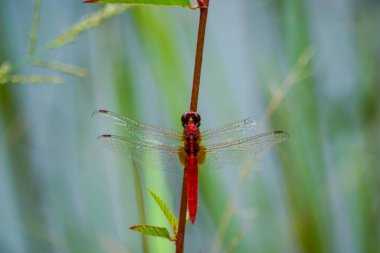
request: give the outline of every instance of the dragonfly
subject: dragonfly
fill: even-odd
[[[253,118],[248,118],[231,123],[224,126],[203,131],[199,130],[201,123],[201,117],[199,113],[190,111],[183,114],[181,118],[183,129],[182,133],[177,131],[171,130],[148,124],[144,124],[107,110],[97,110],[92,115],[101,115],[111,118],[116,124],[121,125],[125,132],[125,136],[121,136],[106,134],[97,137],[103,145],[113,151],[126,156],[145,167],[158,168],[168,171],[178,170],[184,167],[185,178],[187,190],[187,202],[189,215],[191,223],[194,224],[196,219],[198,204],[198,169],[215,169],[225,167],[226,165],[239,163],[249,157],[257,155],[269,149],[273,146],[286,140],[290,137],[286,131],[275,131],[252,136],[252,132],[256,127],[256,123]]]

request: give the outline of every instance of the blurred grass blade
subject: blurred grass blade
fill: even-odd
[[[145,225],[139,224],[141,225],[137,225],[130,227],[130,229],[135,231],[140,232],[147,235],[164,238],[171,240],[173,240],[170,236],[170,235],[167,229],[163,227],[158,227],[149,225]]]
[[[53,62],[42,60],[32,60],[31,63],[32,65],[41,67],[54,70],[67,74],[73,75],[79,77],[84,77],[88,74],[87,73],[84,69],[78,67],[65,64],[57,62]]]
[[[88,0],[84,2],[87,3],[108,3],[127,4],[135,4],[154,5],[170,5],[174,6],[191,7],[190,1],[188,0]]]
[[[175,231],[177,230],[178,221],[177,219],[169,208],[166,204],[153,190],[149,190],[152,196],[155,200],[156,202],[159,206],[165,216],[172,227],[174,232]]]
[[[46,83],[51,84],[58,84],[63,83],[63,81],[60,77],[56,76],[44,76],[32,75],[28,76],[20,75],[12,75],[8,81],[15,84],[18,83],[22,83],[29,84],[27,83],[38,84]]]
[[[134,179],[136,192],[136,197],[138,210],[140,221],[141,223],[145,224],[147,223],[145,207],[144,203],[142,185],[142,181],[135,161],[132,161]],[[142,234],[142,245],[143,251],[144,253],[148,253],[150,252],[149,241],[146,235]]]
[[[287,75],[281,84],[277,85],[276,84],[277,88],[272,88],[272,97],[268,104],[267,109],[267,115],[270,116],[278,109],[280,105],[288,94],[291,89],[297,84],[300,83],[307,78],[311,76],[310,63],[314,55],[314,51],[310,46],[301,53],[297,60],[297,61],[291,70]]]
[[[9,80],[9,74],[12,68],[11,64],[10,63],[6,61],[7,62],[3,62],[0,66],[0,84],[4,84],[8,82]]]
[[[30,34],[29,49],[29,53],[32,57],[34,55],[36,46],[37,37],[37,33],[38,29],[39,21],[41,6],[41,0],[35,0],[33,16],[32,25]]]
[[[80,34],[90,29],[98,26],[107,20],[115,16],[123,13],[128,10],[132,6],[124,5],[106,5],[105,7],[98,11],[86,17],[82,20],[75,24],[52,41],[49,45],[50,48],[58,48],[63,46],[74,41]]]

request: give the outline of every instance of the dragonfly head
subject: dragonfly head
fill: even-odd
[[[193,112],[189,111],[191,112],[184,113],[181,118],[181,120],[183,127],[187,127],[185,126],[190,122],[188,121],[193,121],[196,126],[199,127],[201,122],[201,117],[198,112]]]

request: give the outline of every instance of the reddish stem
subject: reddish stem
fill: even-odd
[[[197,0],[198,4],[200,8],[200,14],[198,34],[196,53],[195,60],[194,72],[192,92],[190,108],[190,111],[197,111],[198,98],[199,90],[201,75],[201,71],[203,55],[205,32],[208,12],[209,0]],[[186,171],[184,171],[182,186],[181,202],[180,206],[179,223],[176,239],[176,253],[184,253],[184,241],[186,221],[187,201],[186,173]]]
[[[196,52],[193,81],[192,94],[190,107],[190,111],[197,111],[198,98],[200,82],[203,56],[204,42],[205,36],[205,32],[207,20],[208,8],[208,1],[206,0],[198,0],[198,4],[200,8],[200,16],[199,23],[198,36]]]
[[[187,201],[187,196],[186,177],[186,173],[184,173],[183,177],[182,188],[181,201],[180,205],[179,224],[177,233],[176,238],[176,253],[183,253],[184,249],[184,241],[185,229],[186,221]]]

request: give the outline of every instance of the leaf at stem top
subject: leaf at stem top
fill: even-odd
[[[174,232],[176,232],[178,224],[178,220],[177,219],[169,208],[166,204],[153,190],[149,190],[152,196],[153,197],[167,219],[172,227]]]
[[[173,240],[170,236],[169,232],[168,232],[167,228],[154,226],[148,225],[141,224],[137,225],[130,227],[130,229],[135,231],[140,232],[147,235],[164,238],[171,240]]]
[[[137,4],[156,5],[168,5],[186,7],[190,7],[192,6],[189,0],[86,0],[85,3],[107,3],[126,4]]]

